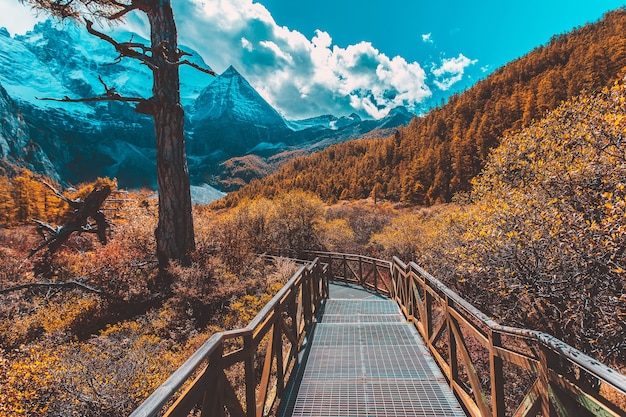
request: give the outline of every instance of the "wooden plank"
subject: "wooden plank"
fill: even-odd
[[[503,360],[495,355],[495,347],[501,345],[501,337],[499,333],[491,332],[490,337],[489,362],[490,362],[490,376],[492,413],[494,417],[505,417],[505,403],[504,380]]]
[[[263,367],[256,406],[256,417],[262,417],[262,416],[267,398],[274,356],[274,338],[275,332],[271,330],[269,339],[267,342],[267,347],[263,365]]]
[[[434,346],[436,342],[441,336],[443,332],[443,330],[447,328],[447,321],[448,320],[444,319],[438,323],[437,327],[432,334],[429,341],[429,345],[430,345]]]
[[[458,322],[451,318],[449,320],[451,329],[454,336],[453,338],[457,341],[455,344],[460,351],[462,360],[466,370],[474,396],[477,405],[481,412],[482,416],[486,417],[491,416],[491,411],[487,400],[483,392],[476,369],[467,349],[465,340],[463,336]]]
[[[244,360],[245,384],[245,389],[246,395],[245,399],[246,405],[246,417],[256,417],[256,386],[255,363],[255,353],[256,347],[253,342],[252,336],[251,335],[244,338],[244,349],[247,354]]]
[[[522,401],[513,415],[513,417],[536,417],[541,409],[541,401],[542,399],[539,388],[540,381],[537,379],[531,388]]]
[[[276,362],[276,376],[277,380],[276,395],[281,396],[285,387],[285,375],[283,349],[283,344],[282,335],[284,329],[282,325],[284,323],[281,315],[278,326],[274,326],[273,346]],[[293,344],[290,346],[293,347]],[[286,362],[289,363],[289,360]]]
[[[470,332],[472,336],[476,338],[485,348],[489,349],[491,345],[487,335],[483,333],[483,331],[477,327],[472,323],[458,310],[454,307],[452,307],[448,310],[450,315],[456,319],[456,321],[463,325],[463,328]]]
[[[254,328],[252,332],[252,336],[254,343],[258,345],[261,341],[275,324],[276,319],[277,315],[274,311],[266,317],[266,319],[262,322],[255,328]]]
[[[595,393],[587,389],[584,389],[561,375],[560,375],[553,371],[549,371],[549,377],[550,381],[563,390],[567,392],[571,396],[572,400],[576,401],[579,405],[590,411],[594,416],[603,417],[623,417],[626,413],[615,405],[610,403],[598,393]]]
[[[437,364],[442,371],[444,375],[450,382],[451,378],[451,370],[450,366],[444,357],[436,350],[431,350],[431,354],[437,363]]]
[[[412,289],[413,297],[417,306],[417,309],[419,313],[419,320],[423,322],[425,315],[426,317],[426,307],[424,302],[414,281],[415,280],[411,280],[411,285]]]
[[[483,415],[481,410],[479,409],[474,400],[465,390],[462,386],[459,385],[456,381],[452,381],[450,385],[451,389],[455,394],[461,401],[465,407],[472,417],[488,417],[488,415]]]
[[[522,368],[527,370],[531,370],[534,374],[538,374],[540,364],[538,360],[530,357],[524,354],[514,351],[508,349],[503,347],[497,346],[499,347],[494,347],[494,351],[495,355],[501,358],[506,362],[516,365]]]
[[[215,377],[210,381],[203,382],[209,367],[207,366],[191,383],[168,410],[164,415],[164,417],[168,417],[187,416],[191,409],[201,402],[204,394],[205,383],[210,386],[215,384]]]
[[[291,332],[294,330],[289,328],[289,327],[281,316],[278,320],[279,327],[281,328],[283,333],[287,338],[290,343],[294,346],[298,345],[297,335],[295,335]]]
[[[232,386],[228,380],[224,372],[222,372],[221,378],[223,386],[223,401],[224,405],[228,410],[231,417],[246,417],[246,414]]]
[[[550,384],[548,374],[548,368],[549,364],[548,359],[548,352],[544,349],[540,349],[538,353],[540,361],[540,365],[538,375],[538,391],[541,397],[541,413],[543,417],[550,417],[555,416],[550,405]]]

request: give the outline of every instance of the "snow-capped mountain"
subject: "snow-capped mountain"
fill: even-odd
[[[259,94],[235,68],[231,66],[206,87],[199,95],[190,111],[192,133],[188,141],[189,152],[193,154],[204,155],[210,154],[219,149],[227,158],[245,154],[250,152],[261,143],[268,143],[273,144],[280,143],[286,135],[292,132],[278,112],[262,98]]]
[[[120,59],[111,45],[87,33],[84,28],[68,23],[61,26],[51,20],[38,24],[25,35],[11,37],[6,30],[0,29],[0,84],[6,91],[0,89],[0,158],[70,183],[91,180],[99,176],[116,177],[122,187],[156,187],[154,126],[150,117],[136,113],[132,105],[117,102],[65,103],[40,98],[80,98],[96,96],[105,92],[100,77],[107,86],[126,96],[150,98],[152,76],[148,68],[129,58]],[[345,117],[327,115],[300,121],[287,121],[267,103],[233,66],[216,78],[187,66],[181,66],[181,100],[187,116],[186,123],[188,163],[193,183],[210,185],[228,191],[237,187],[252,178],[275,169],[277,161],[285,161],[288,156],[319,149],[330,144],[356,138],[375,129],[393,127],[408,123],[413,115],[403,110],[392,111],[387,118],[380,120],[363,120],[356,114]],[[225,175],[233,173],[226,160],[254,154],[253,159],[269,166],[268,170],[256,170],[254,176],[244,170],[235,172],[243,181],[233,181]],[[102,29],[120,41],[148,42],[135,34],[108,28]],[[191,62],[209,68],[194,50],[181,46],[189,54]]]
[[[58,98],[67,96],[75,98],[94,96],[104,93],[104,89],[98,78],[100,75],[108,86],[113,87],[122,95],[147,98],[151,96],[151,71],[138,61],[130,58],[118,60],[119,56],[111,45],[87,33],[85,29],[70,22],[60,24],[52,19],[36,24],[32,31],[13,37],[4,29],[0,34],[0,81],[11,97],[41,108],[63,108],[69,111],[93,114],[92,105],[77,103],[62,103],[38,100],[35,98],[52,97]],[[186,66],[181,66],[181,99],[184,105],[189,105],[196,99],[201,90],[213,81],[213,77],[207,74]],[[119,41],[130,41],[149,44],[147,40],[135,34],[115,28],[107,29]],[[209,68],[197,52],[181,45],[181,49],[191,54],[187,59],[201,66]]]
[[[8,95],[5,89],[0,86],[0,116],[2,114],[0,126],[0,166],[3,166],[2,161],[21,165],[33,171],[42,173],[57,180],[59,179],[54,166],[38,144],[30,140],[30,132],[16,104]]]

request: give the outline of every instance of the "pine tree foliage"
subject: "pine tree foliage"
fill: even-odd
[[[603,19],[595,24],[580,28],[567,35],[556,36],[545,46],[537,48],[526,56],[508,64],[463,93],[451,97],[446,104],[413,121],[394,135],[382,140],[359,140],[336,145],[315,154],[294,160],[269,177],[251,184],[239,192],[228,196],[224,203],[232,206],[239,198],[261,195],[271,197],[284,190],[299,189],[311,191],[330,202],[340,199],[358,199],[372,197],[411,204],[433,204],[450,201],[456,193],[470,191],[472,179],[481,171],[491,150],[498,145],[503,134],[517,131],[556,107],[562,102],[586,91],[597,91],[614,82],[626,66],[626,9],[620,9],[606,14]]]

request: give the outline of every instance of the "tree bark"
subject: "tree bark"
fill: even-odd
[[[188,265],[188,254],[195,248],[189,175],[186,158],[184,132],[184,112],[180,101],[179,56],[177,41],[177,32],[170,0],[150,0],[150,6],[146,11],[150,22],[153,57],[157,67],[153,69],[153,116],[155,124],[157,160],[157,173],[159,208],[159,220],[155,234],[157,246],[157,255],[160,267],[167,267],[171,259]]]

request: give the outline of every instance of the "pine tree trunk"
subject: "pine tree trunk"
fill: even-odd
[[[187,265],[189,252],[195,248],[189,175],[186,159],[184,133],[184,112],[180,102],[179,66],[171,64],[178,62],[177,32],[170,0],[151,0],[151,7],[147,12],[151,28],[151,42],[153,50],[153,56],[157,62],[157,68],[153,69],[154,78],[153,85],[153,115],[155,124],[157,172],[159,207],[159,215],[158,226],[155,232],[157,248],[157,256],[161,267],[166,267],[172,259]]]

